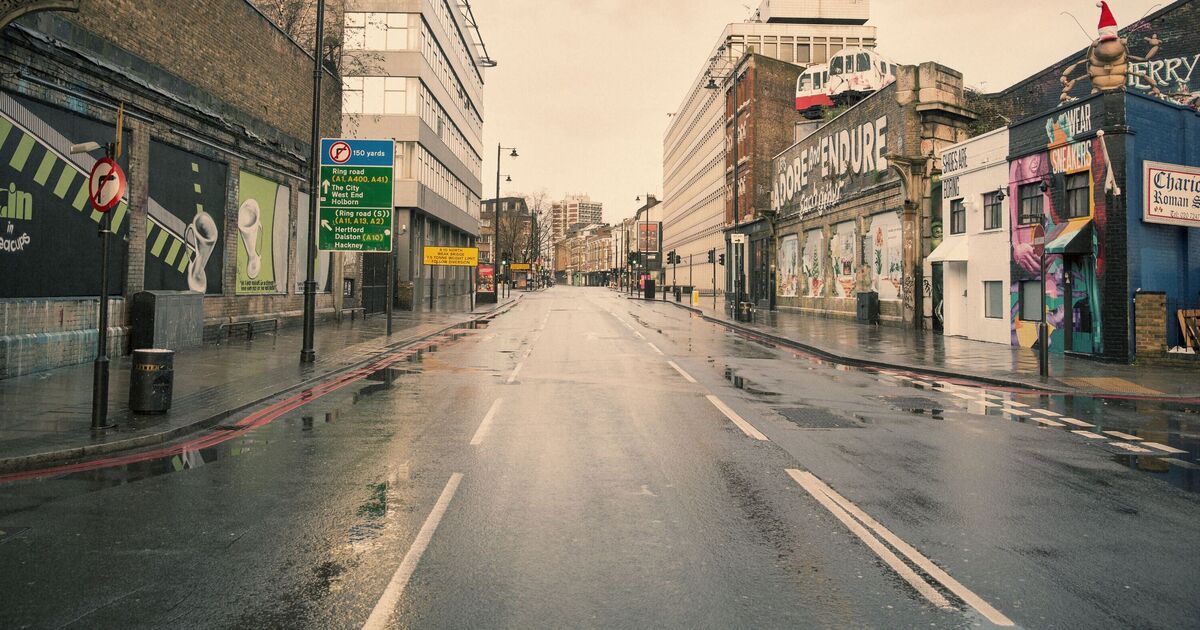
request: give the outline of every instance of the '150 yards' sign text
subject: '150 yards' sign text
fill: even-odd
[[[323,251],[351,251],[392,252],[394,144],[393,140],[323,139],[320,183],[320,214],[318,248]]]

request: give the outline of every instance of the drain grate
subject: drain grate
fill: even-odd
[[[860,424],[854,420],[837,415],[825,410],[811,407],[798,407],[794,408],[775,408],[776,412],[802,428],[824,429],[843,428],[860,428]]]
[[[907,411],[941,410],[945,408],[944,403],[921,397],[886,397],[883,399],[896,408]]]

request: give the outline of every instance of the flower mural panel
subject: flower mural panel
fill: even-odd
[[[804,284],[804,297],[820,297],[824,295],[825,279],[825,250],[824,233],[820,228],[805,232],[803,256],[801,266]]]
[[[855,246],[857,232],[854,221],[848,221],[834,225],[830,246],[831,260],[834,280],[833,289],[835,297],[848,298],[853,298],[855,294],[856,251]]]

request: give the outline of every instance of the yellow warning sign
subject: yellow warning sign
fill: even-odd
[[[466,248],[454,247],[436,247],[428,246],[424,248],[424,264],[436,266],[459,266],[474,267],[478,265],[478,249],[471,247]]]

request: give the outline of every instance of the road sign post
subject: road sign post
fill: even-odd
[[[117,205],[126,192],[127,184],[126,176],[120,167],[111,157],[111,145],[105,145],[106,157],[96,161],[89,175],[88,188],[92,208],[102,214],[99,231],[101,242],[100,286],[97,351],[93,372],[92,429],[102,429],[110,426],[107,419],[109,380],[108,335],[108,283],[109,237],[111,233],[111,216],[108,212]]]
[[[394,204],[393,191],[394,169],[394,140],[322,139],[318,197],[317,250],[337,252],[381,252],[387,254],[387,335],[392,333],[392,311],[394,276],[393,236]]]

